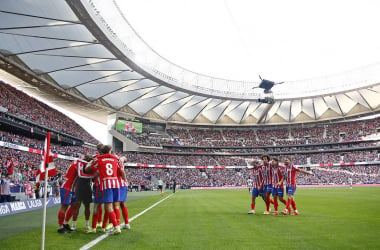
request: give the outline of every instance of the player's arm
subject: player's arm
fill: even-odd
[[[93,170],[94,160],[91,160],[86,166],[84,170],[85,173],[89,173],[92,174],[93,172]]]
[[[309,175],[314,175],[314,173],[312,172],[307,171],[302,169],[298,169],[299,172]]]
[[[277,184],[278,186],[282,186],[285,178],[285,175],[281,173],[281,178]]]
[[[263,189],[263,180],[264,182],[262,175],[261,171],[260,171],[258,176],[259,184],[259,189]]]
[[[285,171],[283,167],[280,167],[279,170],[280,179],[278,183],[279,186],[282,186],[284,182],[285,178]]]
[[[124,181],[128,181],[126,179],[126,174],[123,166],[122,168],[118,168],[118,174]]]
[[[124,162],[125,162],[127,158],[125,156],[121,156],[123,157],[120,157],[118,165],[118,174],[124,181],[128,181],[126,179],[126,174],[124,168]]]
[[[98,178],[99,176],[99,172],[97,171],[95,171],[94,176],[94,178]]]
[[[120,163],[122,164],[128,159],[124,156],[121,156],[119,159]]]

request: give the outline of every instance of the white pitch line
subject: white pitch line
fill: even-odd
[[[111,235],[112,230],[110,230],[105,233],[92,241],[81,247],[80,250],[87,250],[106,238]],[[148,211],[150,210],[172,196],[174,195],[172,194],[157,202],[136,215],[129,219],[129,222],[131,222],[147,212]],[[121,224],[121,225],[122,226],[124,223]]]

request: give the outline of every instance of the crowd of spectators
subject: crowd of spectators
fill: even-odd
[[[236,129],[228,128],[201,129],[186,127],[188,128],[168,128],[165,134],[158,137],[154,137],[150,134],[137,136],[132,133],[124,133],[127,137],[141,145],[147,146],[164,147],[170,145],[175,145],[179,148],[188,146],[193,147],[237,147],[288,146],[318,144],[329,144],[334,143],[336,144],[363,141],[364,137],[377,134],[380,127],[380,118],[366,120],[347,122],[332,123],[320,125],[300,127],[299,125],[292,125],[284,127],[257,127]]]
[[[380,169],[378,165],[368,165],[364,166],[360,166],[340,167],[318,168],[313,169],[314,176],[308,176],[300,175],[298,181],[299,184],[349,184],[349,179],[352,179],[352,184],[367,184],[380,183],[379,175],[380,173]]]
[[[62,113],[37,100],[7,84],[0,81],[0,106],[8,110],[7,112],[16,116],[45,127],[83,139],[83,140],[97,145],[98,141],[94,138],[85,130],[74,121]]]
[[[185,155],[169,154],[147,153],[130,152],[125,154],[129,162],[132,163],[161,165],[190,166],[247,166],[246,159],[253,156],[241,156],[219,155]],[[368,162],[377,161],[379,157],[379,153],[377,149],[370,151],[361,151],[343,152],[338,154],[334,153],[296,154],[271,154],[281,159],[290,156],[296,165],[325,164],[331,164],[355,162]]]
[[[39,150],[43,150],[44,146],[44,141],[12,133],[5,131],[0,131],[0,141],[8,142],[14,144],[21,146],[29,147],[30,148]],[[94,155],[97,151],[93,148],[86,147],[80,146],[64,146],[55,143],[51,143],[50,148],[51,146],[51,152],[54,153],[69,156],[76,157],[80,157],[86,154]]]
[[[41,155],[9,148],[0,147],[0,172],[3,176],[7,173],[12,173],[12,179],[17,183],[21,183],[25,182],[34,181],[37,173],[37,170],[41,163]],[[58,175],[59,177],[64,176],[71,162],[63,159],[55,158],[54,163],[57,169]]]
[[[242,186],[247,185],[247,181],[250,176],[251,170],[247,168],[239,169],[178,169],[146,168],[130,168],[126,170],[128,179],[135,185],[143,185],[147,188],[152,188],[157,185],[156,180],[160,179],[169,184],[172,179],[176,179],[177,183],[185,187],[207,187],[211,186],[215,187],[232,186]],[[380,183],[380,170],[379,165],[369,165],[367,166],[335,167],[321,168],[317,167],[310,170],[315,174],[311,175],[298,174],[296,178],[297,183],[301,185],[329,185],[333,184],[337,185],[344,184],[349,184],[349,179],[352,179],[353,184],[367,184]]]
[[[250,156],[228,154],[224,155],[212,154],[216,152],[211,149],[207,149],[199,151],[194,151],[196,148],[189,152],[198,154],[177,154],[130,152],[122,153],[126,155],[129,163],[153,164],[158,165],[193,166],[234,166],[243,167],[247,165],[246,159],[252,157]],[[335,153],[320,152],[320,153],[306,153],[301,154],[296,152],[290,155],[296,165],[320,164],[351,162],[357,162],[361,161],[369,162],[378,160],[379,154],[378,150],[373,150],[351,151],[348,150],[343,152]],[[3,157],[9,157],[13,159],[22,167],[21,173],[25,171],[27,177],[31,170],[39,165],[41,160],[40,155],[27,152],[18,151],[13,149],[2,148],[3,152]],[[9,142],[18,145],[30,147],[30,148],[42,150],[44,142],[39,140],[4,131],[0,131],[0,141]],[[95,149],[79,146],[64,146],[52,143],[51,148],[53,153],[75,157],[79,157],[85,154],[95,154]],[[289,155],[272,153],[281,159]],[[1,167],[3,168],[7,165],[5,160],[1,160]],[[63,173],[65,168],[61,166],[62,171]],[[61,165],[67,166],[68,162]]]
[[[370,150],[366,151],[350,152],[348,152],[344,153],[343,157],[345,162],[350,162],[365,161],[363,162],[373,161],[378,159],[378,152],[377,150],[373,150],[369,151]]]
[[[245,167],[241,168],[220,168],[216,169],[194,168],[152,168],[140,167],[138,168],[128,168],[127,173],[128,181],[136,185],[143,186],[147,189],[155,188],[157,179],[161,179],[168,183],[173,179],[176,179],[177,183],[184,187],[197,186],[240,186],[245,185],[251,170]],[[299,184],[347,184],[348,178],[352,178],[354,184],[363,183],[379,183],[379,165],[368,165],[364,166],[316,167],[312,169],[314,176],[298,174],[297,180]],[[3,174],[9,172],[10,168],[12,169],[12,180],[16,183],[23,183],[29,181],[33,181],[42,158],[40,155],[14,149],[0,147],[0,170]],[[215,165],[215,161],[221,161],[226,159],[213,158],[211,163],[202,157],[196,156],[190,157],[179,157],[190,166],[194,166],[198,160],[203,160],[200,165]],[[56,179],[61,180],[67,169],[71,161],[55,158],[54,162],[59,174]],[[162,164],[164,160],[172,160],[174,166],[178,157],[160,155],[156,154],[153,158],[151,154],[145,154],[146,159],[159,159],[158,164]],[[237,160],[238,165],[246,165],[245,159],[241,159],[229,158]],[[127,155],[130,162],[132,158],[131,155]],[[134,157],[139,156],[136,153]],[[171,157],[166,159],[164,157]]]

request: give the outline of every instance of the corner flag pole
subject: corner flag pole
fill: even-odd
[[[45,146],[43,154],[43,160],[45,176],[44,186],[44,190],[43,209],[43,218],[42,227],[41,246],[41,250],[44,250],[45,242],[45,235],[46,215],[46,210],[47,192],[48,172],[48,159],[50,155],[50,132],[47,132],[45,143]]]

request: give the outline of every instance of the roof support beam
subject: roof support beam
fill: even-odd
[[[268,104],[264,111],[262,113],[257,122],[258,124],[262,122],[267,115],[269,111],[272,107],[274,103],[270,104]]]
[[[242,115],[240,119],[239,123],[241,123],[247,112],[249,107],[250,107],[251,103],[248,103],[247,108],[246,106],[245,110]]]
[[[210,100],[209,98],[208,103],[203,106],[203,108],[201,108],[201,109],[194,117],[191,121],[191,122],[195,122],[194,121],[204,110],[207,106],[207,104],[209,104],[211,102],[211,98]]]
[[[143,117],[155,108],[162,103],[168,98],[174,94],[175,94],[175,91],[171,91],[173,92],[168,92],[154,97],[160,97],[158,96],[166,95],[170,93],[171,93],[171,95],[165,99],[164,99],[153,107],[146,112],[142,115]]]
[[[8,35],[18,36],[36,38],[41,39],[54,40],[61,41],[76,42],[87,43],[87,45],[92,44],[100,44],[99,42],[95,40],[91,41],[86,41],[73,39],[59,38],[43,36],[34,35],[30,35],[14,33],[3,31],[1,31],[2,29],[0,28],[0,33]],[[26,28],[20,28],[23,29],[31,28],[33,27],[28,27]],[[43,26],[46,27],[52,27],[50,26]],[[83,45],[76,45],[79,46],[85,46]],[[75,46],[70,46],[73,47],[77,47]],[[62,26],[61,24],[60,26]]]
[[[55,27],[60,26],[64,26],[71,25],[73,24],[57,24],[53,25],[41,25],[29,26],[13,27],[0,28],[0,30],[17,30],[21,29],[36,28],[50,27],[57,26]]]
[[[317,120],[316,111],[315,106],[315,102],[313,97],[312,102],[314,116],[314,120]],[[323,97],[323,99],[326,104],[328,106],[325,100],[324,99]]]
[[[32,51],[27,51],[19,53],[7,54],[7,56],[17,56],[21,55],[34,53],[38,52],[42,52],[58,50],[63,49],[78,48],[76,47],[86,46],[90,44],[81,44],[83,45],[71,46],[72,45],[68,46],[59,47],[47,49],[34,50]],[[36,54],[39,55],[49,55],[47,54]],[[0,33],[4,33],[2,32],[0,32]]]
[[[173,116],[175,114],[183,107],[186,103],[184,104],[181,106],[180,106],[175,110],[174,111],[167,119],[168,120],[170,120]],[[180,99],[176,100],[177,101],[184,99],[189,98],[189,96],[185,96],[187,97],[184,97]],[[192,101],[190,100],[194,98],[194,97],[193,95],[188,101]]]
[[[360,91],[358,91],[358,92],[361,97],[365,102],[370,110],[373,111],[373,109],[366,99],[365,97],[364,99],[364,97]]]
[[[223,110],[219,115],[215,122],[216,124],[217,122],[223,115],[226,110],[230,104],[226,105],[226,106]],[[231,101],[230,102],[231,104]]]
[[[95,81],[108,77],[116,75],[121,73],[123,72],[116,72],[116,73],[105,76],[100,77],[92,80],[81,83],[70,88],[69,89],[78,87],[79,86],[89,83],[93,81]]]
[[[344,113],[342,109],[340,104],[339,103],[337,99],[337,97],[335,94],[334,98],[338,106],[342,116],[344,116]]]
[[[47,72],[43,72],[43,73],[37,75],[43,75],[52,73],[60,71],[64,71],[66,70],[75,68],[80,67],[92,65],[94,63],[84,63],[86,64],[82,64],[68,67],[64,68],[57,69],[52,71]]]
[[[32,15],[22,13],[12,12],[8,11],[0,10],[0,13],[3,13],[16,15],[29,17],[41,19],[56,21],[60,21],[74,24],[78,24],[81,22],[79,21],[65,20],[61,19],[45,17]]]

